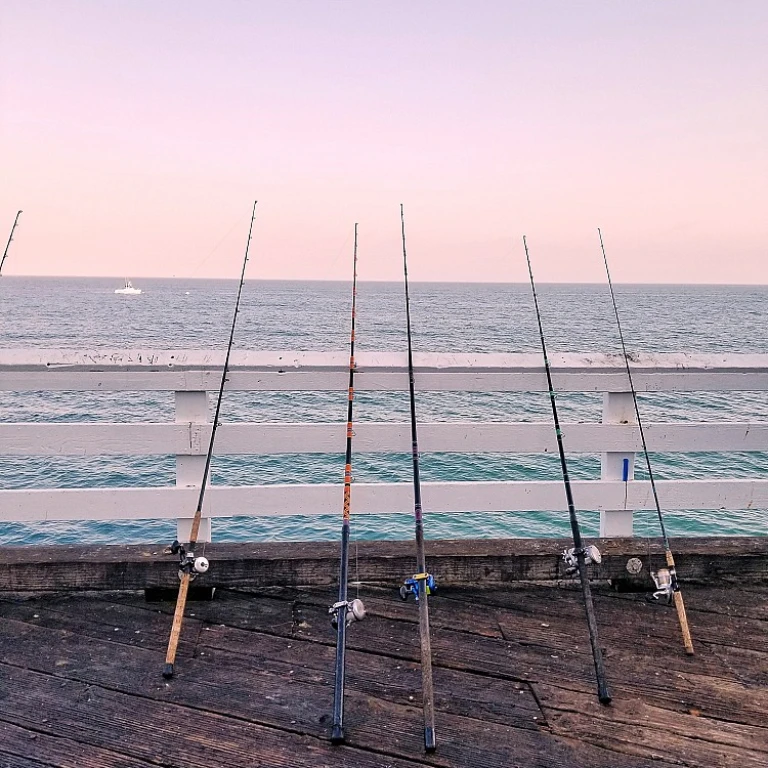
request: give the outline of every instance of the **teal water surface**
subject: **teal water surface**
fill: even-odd
[[[0,347],[225,349],[237,287],[235,281],[134,279],[142,296],[115,296],[119,281],[90,278],[2,278],[0,286]],[[732,353],[768,353],[768,287],[758,286],[616,286],[629,351]],[[417,352],[541,352],[528,285],[415,283],[411,289],[414,344]],[[246,282],[234,348],[262,350],[348,350],[350,284],[329,282]],[[173,456],[72,458],[0,456],[0,482],[3,488],[51,488],[159,486],[174,485],[175,462]],[[0,421],[110,422],[173,421],[173,393],[131,392],[2,393]],[[538,288],[549,352],[618,352],[620,347],[607,288],[599,285],[543,285]],[[548,397],[540,393],[450,393],[417,393],[418,416],[422,421],[550,421]],[[342,482],[344,445],[335,455],[217,457],[211,477],[215,485]],[[737,393],[663,393],[639,397],[645,421],[768,421],[767,392]],[[347,393],[231,393],[224,393],[223,421],[344,421]],[[146,520],[133,522],[0,524],[1,543],[132,542],[172,539],[173,522],[153,520],[149,509]],[[554,456],[490,454],[423,454],[422,480],[560,479],[560,467]],[[567,512],[443,514],[425,510],[426,534],[431,538],[569,535]],[[357,349],[405,350],[404,301],[400,283],[360,283],[358,287]],[[761,453],[658,454],[651,457],[657,478],[766,477],[768,457]],[[214,520],[215,540],[284,540],[337,539],[339,516],[312,519],[255,517]],[[765,510],[666,512],[669,535],[768,534]],[[410,482],[410,455],[355,454],[353,471],[357,482]],[[355,421],[408,421],[407,393],[357,393]],[[411,538],[411,514],[353,516],[353,538]],[[601,394],[562,394],[558,399],[562,420],[599,421]],[[570,456],[571,475],[579,480],[600,477],[599,456]],[[658,535],[656,512],[636,514],[636,533]],[[587,511],[580,514],[586,534],[596,534],[598,515]],[[639,456],[635,476],[645,477]]]

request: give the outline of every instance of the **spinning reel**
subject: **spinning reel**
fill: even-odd
[[[210,566],[208,559],[202,556],[195,557],[194,552],[187,552],[184,547],[177,539],[166,549],[167,554],[179,554],[179,578],[188,573],[192,581],[198,574],[202,574],[208,571]]]
[[[366,610],[361,599],[355,599],[351,601],[340,601],[331,606],[328,611],[331,616],[331,624],[335,630],[338,626],[338,621],[339,613],[344,610],[345,619],[347,627],[356,621],[362,621],[366,614]]]
[[[417,603],[419,600],[419,581],[423,580],[425,583],[425,592],[428,596],[437,590],[436,582],[433,575],[426,573],[416,574],[412,577],[405,580],[404,585],[400,587],[399,592],[400,597],[403,601],[407,601],[409,595],[413,595]]]
[[[657,590],[653,593],[652,597],[657,600],[663,596],[668,604],[671,601],[673,592],[676,591],[676,580],[673,571],[667,568],[660,568],[655,572],[650,572]]]
[[[563,560],[566,566],[565,571],[567,576],[574,576],[578,571],[578,555],[583,553],[585,565],[593,563],[599,564],[602,559],[599,549],[594,545],[588,545],[579,551],[575,548],[566,549],[562,553]]]

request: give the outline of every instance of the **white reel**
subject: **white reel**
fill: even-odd
[[[195,559],[193,563],[193,571],[197,574],[201,574],[205,573],[209,570],[210,564],[207,558],[200,556]]]
[[[345,620],[347,627],[356,621],[362,621],[366,614],[366,610],[361,599],[355,599],[351,601],[335,603],[328,611],[332,614],[331,623],[335,629],[338,625],[338,618],[339,612],[343,610],[345,615]]]
[[[578,556],[575,548],[571,548],[563,551],[562,556],[564,562],[566,566],[566,573],[571,576],[578,572]],[[583,548],[585,566],[593,563],[598,564],[602,562],[602,556],[596,545],[592,544]]]
[[[366,610],[361,599],[355,599],[347,604],[347,623],[350,624],[354,621],[362,621],[366,614]]]
[[[673,592],[672,576],[669,568],[660,568],[655,572],[650,572],[657,591],[653,593],[653,598],[656,599],[663,597],[669,602]]]

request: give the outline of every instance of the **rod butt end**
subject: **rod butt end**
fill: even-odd
[[[171,679],[174,675],[174,663],[166,663],[163,669],[162,676],[166,679]]]
[[[599,702],[603,705],[608,705],[611,703],[612,699],[611,695],[606,691],[602,691],[598,693]]]
[[[434,728],[429,726],[425,728],[425,752],[434,752],[436,749],[436,741]]]
[[[339,745],[344,743],[345,739],[344,732],[342,726],[338,724],[334,724],[332,728],[331,739],[331,743],[334,745]]]

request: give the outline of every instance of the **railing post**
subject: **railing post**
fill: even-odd
[[[206,446],[201,445],[201,430],[199,425],[208,423],[208,393],[204,391],[175,391],[175,422],[189,424],[189,454],[177,454],[176,459],[176,487],[200,488],[206,457]],[[181,542],[188,542],[191,531],[192,520],[195,509],[191,508],[187,517],[177,519],[177,539]],[[197,541],[211,541],[211,518],[202,517]]]
[[[634,405],[631,392],[604,392],[602,419],[602,423],[623,424],[636,424]],[[635,452],[605,452],[601,458],[601,479],[606,480],[618,480],[631,481],[634,477],[634,464]],[[631,537],[633,533],[633,510],[624,508],[617,510],[605,510],[600,512],[600,537]]]

